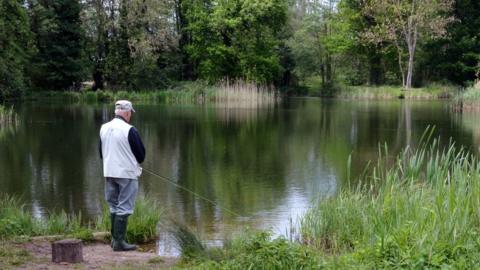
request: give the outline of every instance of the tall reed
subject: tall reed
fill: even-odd
[[[232,81],[227,79],[220,82],[217,86],[214,94],[216,103],[229,107],[255,108],[260,106],[271,105],[275,103],[279,100],[279,96],[274,87],[266,85],[261,85],[243,80],[236,80]]]
[[[464,89],[461,94],[457,95],[455,101],[452,106],[455,111],[459,111],[478,112],[480,111],[480,89],[479,89],[475,87],[470,87],[465,89]]]
[[[436,139],[429,143],[423,143],[415,150],[407,148],[391,163],[384,155],[370,173],[360,180],[360,184],[354,188],[344,190],[336,196],[318,201],[309,211],[301,221],[301,231],[303,242],[325,252],[338,255],[350,264],[371,268],[434,268],[446,266],[457,268],[480,267],[480,244],[478,240],[480,233],[480,165],[478,158],[451,143],[448,147],[442,148]]]

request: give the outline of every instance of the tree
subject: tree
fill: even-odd
[[[94,82],[93,86],[93,90],[104,89],[105,85],[105,71],[106,49],[108,37],[108,15],[107,17],[108,0],[92,0],[85,3],[82,15],[82,25],[85,31],[85,35],[87,40],[86,49],[87,54],[91,63],[90,71]]]
[[[78,0],[34,0],[29,3],[32,22],[32,31],[35,35],[35,44],[38,51],[33,58],[32,79],[35,85],[40,88],[57,90],[68,89],[78,89],[80,83],[84,77],[85,72],[85,64],[83,56],[84,41],[80,18],[81,7]]]
[[[402,77],[402,85],[407,89],[411,88],[414,69],[414,58],[418,43],[426,39],[437,39],[446,35],[447,25],[455,20],[450,14],[455,0],[370,0],[365,3],[363,11],[365,15],[370,17],[374,20],[375,24],[367,29],[364,33],[364,37],[367,42],[378,44],[389,42],[393,43],[397,50],[399,67]],[[404,57],[406,49],[407,52],[406,69]]]
[[[0,3],[0,100],[9,96],[16,96],[20,95],[21,91],[26,87],[28,78],[25,74],[26,67],[30,56],[33,51],[32,40],[32,33],[30,33],[28,16],[21,0],[2,0]]]
[[[431,80],[448,80],[458,84],[466,84],[476,79],[477,64],[480,60],[480,1],[474,0],[456,0],[453,12],[456,20],[447,27],[448,37],[429,42],[425,47],[425,55],[422,67],[425,72],[424,76]]]
[[[224,77],[241,78],[263,83],[269,83],[274,81],[280,76],[282,69],[278,50],[281,43],[281,34],[287,19],[287,0],[267,0],[263,1],[245,0],[198,1],[194,0],[182,0],[187,26],[183,28],[184,34],[190,38],[189,43],[183,47],[188,55],[196,76],[211,81],[215,81]]]
[[[340,51],[340,45],[333,39],[336,26],[333,22],[337,11],[336,8],[337,0],[330,0],[321,2],[313,1],[305,1],[301,0],[296,6],[297,17],[301,20],[297,24],[297,28],[292,38],[289,43],[292,49],[297,65],[295,69],[298,76],[303,79],[310,76],[320,75],[322,84],[322,88],[328,88],[332,86],[334,78],[335,62],[334,60],[336,52]]]
[[[103,88],[105,81],[112,88],[151,88],[161,86],[167,86],[171,77],[179,77],[176,68],[180,65],[175,62],[179,59],[174,55],[178,50],[178,41],[174,18],[175,10],[175,0],[91,0],[86,3],[82,18],[87,35],[89,57],[93,65],[92,75],[95,82],[94,89]]]
[[[375,23],[363,13],[363,1],[353,0],[342,0],[337,5],[338,13],[334,16],[332,24],[336,27],[330,42],[336,53],[340,55],[341,62],[339,68],[341,72],[345,77],[343,80],[349,84],[357,85],[367,83],[371,85],[377,85],[385,83],[385,79],[386,63],[391,63],[391,58],[384,52],[389,51],[388,44],[380,44],[376,46],[370,43],[362,42],[362,33]]]

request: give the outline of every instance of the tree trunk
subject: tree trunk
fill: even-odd
[[[325,85],[325,68],[323,63],[321,66],[321,75],[322,87],[326,86]]]
[[[332,82],[332,67],[331,58],[329,53],[326,53],[326,61],[325,66],[326,64],[326,82],[328,86],[330,86]]]
[[[52,244],[52,261],[58,263],[60,262],[77,263],[83,262],[83,256],[82,241],[77,239],[64,239],[66,240],[57,241]]]
[[[368,83],[371,85],[378,85],[382,84],[382,80],[381,78],[382,74],[381,59],[378,54],[374,52],[371,56],[369,53],[369,78]]]
[[[417,29],[415,28],[413,32],[407,40],[408,44],[409,53],[408,66],[407,79],[406,84],[406,88],[409,89],[412,87],[412,83],[414,66],[414,56],[416,47],[417,35]]]
[[[412,88],[413,69],[414,57],[414,51],[410,51],[410,49],[409,48],[409,52],[408,69],[407,73],[406,86],[405,84],[406,89],[408,89]]]

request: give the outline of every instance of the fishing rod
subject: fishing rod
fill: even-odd
[[[229,213],[233,215],[238,217],[242,217],[241,215],[229,209],[224,207],[213,201],[181,185],[176,183],[172,180],[167,177],[163,176],[148,169],[144,168],[143,169],[143,170],[154,176],[163,180],[173,185],[178,188],[183,190],[203,200],[208,202],[213,205],[220,208]]]

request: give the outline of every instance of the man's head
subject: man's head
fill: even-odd
[[[115,115],[116,115],[123,117],[127,122],[131,122],[130,121],[132,113],[136,111],[134,110],[131,102],[127,100],[118,100],[115,104]]]

